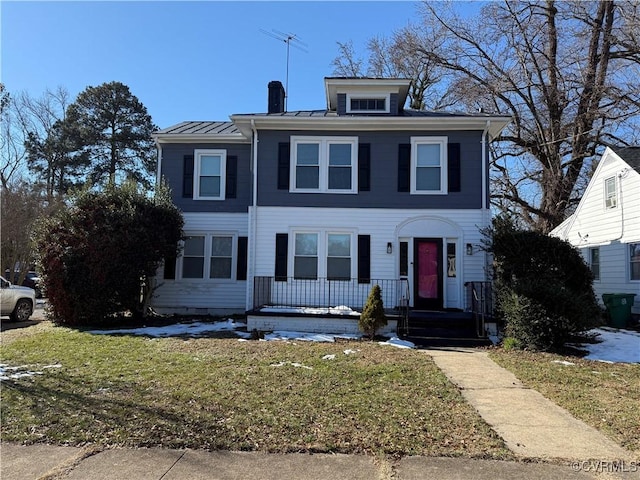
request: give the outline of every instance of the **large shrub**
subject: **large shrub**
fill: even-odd
[[[360,317],[359,322],[359,326],[360,330],[372,339],[375,337],[377,330],[383,326],[387,325],[387,321],[384,309],[380,286],[376,284],[372,287]]]
[[[177,246],[182,234],[183,220],[180,211],[173,205],[167,187],[161,186],[153,199],[139,192],[134,184],[128,183],[121,187],[109,187],[104,192],[83,191],[74,198],[71,205],[44,221],[37,236],[38,253],[50,306],[50,315],[57,323],[73,326],[87,325],[118,321],[126,311],[136,317],[141,314],[145,299],[142,284],[147,278],[153,276],[163,259],[175,257]]]
[[[522,347],[537,350],[559,350],[572,335],[598,325],[602,316],[592,289],[593,275],[576,248],[565,241],[536,232],[520,230],[502,216],[494,221],[490,242],[490,249],[494,257],[494,276],[497,304],[497,314],[505,323],[507,336],[515,338]]]

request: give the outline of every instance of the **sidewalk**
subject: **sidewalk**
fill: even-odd
[[[238,480],[427,480],[547,480],[632,479],[639,478],[630,464],[618,465],[629,472],[613,474],[597,473],[612,471],[611,466],[582,462],[564,466],[539,463],[511,462],[457,458],[406,457],[392,464],[368,456],[313,454],[270,454],[250,452],[211,452],[187,450],[147,449],[112,449],[86,456],[90,453],[80,448],[41,445],[25,446],[0,443],[0,479],[5,480]]]
[[[633,460],[630,452],[617,445],[594,428],[575,418],[563,409],[544,397],[538,392],[524,386],[512,373],[493,362],[484,350],[460,349],[425,350],[452,383],[459,387],[463,396],[478,412],[487,423],[505,440],[507,447],[517,455],[526,458],[581,460]]]

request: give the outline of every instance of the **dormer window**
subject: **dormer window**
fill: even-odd
[[[358,94],[347,94],[347,113],[390,113],[389,106],[390,94],[364,94],[366,95]]]

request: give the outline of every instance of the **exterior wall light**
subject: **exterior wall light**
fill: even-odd
[[[473,255],[473,245],[471,243],[467,243],[466,246],[466,254],[469,255]]]
[[[392,254],[393,248],[392,243],[388,241],[386,249],[387,254]]]

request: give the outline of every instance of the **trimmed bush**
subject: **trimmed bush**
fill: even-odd
[[[111,187],[102,192],[83,191],[74,198],[73,203],[42,223],[37,238],[39,258],[50,309],[49,314],[56,323],[71,326],[94,325],[121,321],[123,312],[141,318],[147,292],[142,286],[146,279],[153,276],[164,258],[175,258],[178,243],[181,238],[183,222],[181,213],[173,204],[167,188],[160,187],[155,199],[137,191],[135,184],[126,184],[121,187]]]
[[[359,323],[359,329],[372,340],[373,340],[378,329],[387,325],[387,320],[384,309],[380,286],[376,284],[372,287],[363,310],[360,316]]]
[[[494,256],[494,276],[498,317],[504,322],[507,336],[512,337],[522,348],[547,351],[559,351],[572,336],[600,324],[601,312],[592,289],[593,275],[576,248],[565,241],[536,232],[518,230],[509,221],[498,217],[491,232],[490,249]]]

